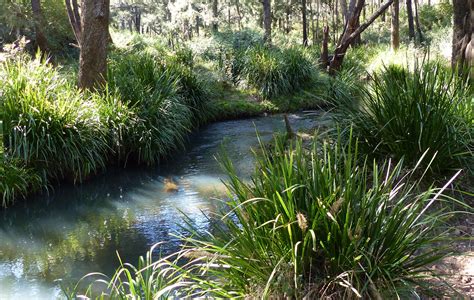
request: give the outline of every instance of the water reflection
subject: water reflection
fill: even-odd
[[[181,232],[182,213],[188,215],[200,228],[207,229],[208,221],[201,212],[209,213],[217,211],[219,201],[211,199],[225,197],[226,191],[221,181],[225,176],[214,158],[224,141],[229,156],[234,162],[239,173],[247,177],[254,168],[249,147],[256,146],[255,127],[264,140],[269,140],[274,131],[285,129],[282,116],[269,117],[218,123],[206,127],[191,137],[187,151],[178,152],[158,167],[150,169],[137,168],[113,169],[80,186],[62,185],[48,195],[34,197],[0,213],[0,299],[53,299],[60,295],[57,278],[67,283],[74,283],[86,273],[97,271],[112,274],[118,264],[116,250],[123,260],[135,263],[139,255],[143,255],[151,245],[161,241],[167,241],[163,251],[173,251],[179,243],[169,235]],[[293,115],[289,118],[295,128],[311,128],[328,118],[319,114],[311,116]],[[165,178],[172,178],[178,185],[178,192],[166,193],[163,182]]]

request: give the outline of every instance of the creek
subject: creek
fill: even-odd
[[[60,282],[67,286],[75,283],[84,275],[91,272],[101,272],[111,276],[119,265],[118,252],[122,261],[136,264],[139,256],[144,255],[151,246],[158,242],[164,242],[162,251],[169,252],[178,249],[180,243],[170,234],[180,234],[183,221],[183,213],[190,217],[200,228],[206,229],[209,225],[203,214],[216,211],[219,201],[214,199],[225,199],[226,191],[221,181],[227,178],[215,158],[223,145],[241,177],[249,177],[255,167],[250,149],[257,146],[256,129],[263,141],[270,141],[275,131],[284,132],[285,127],[282,115],[265,117],[215,123],[204,127],[190,136],[186,150],[176,151],[158,166],[151,168],[130,167],[126,169],[114,168],[80,185],[64,184],[51,188],[49,192],[28,199],[0,212],[0,299],[56,299],[62,296]],[[317,111],[289,115],[293,130],[309,129],[330,123],[329,116]],[[167,192],[164,185],[165,179],[171,179],[179,186],[176,192]]]

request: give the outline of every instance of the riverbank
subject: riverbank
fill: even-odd
[[[110,165],[154,165],[177,149],[182,148],[190,132],[203,125],[218,121],[244,118],[268,114],[318,108],[326,103],[332,79],[318,70],[316,66],[310,67],[305,82],[305,89],[272,92],[272,99],[256,90],[258,85],[238,85],[214,78],[221,71],[214,69],[204,70],[202,63],[196,64],[194,57],[188,57],[185,49],[172,50],[141,43],[113,50],[110,56],[108,88],[102,92],[81,92],[74,87],[74,64],[54,66],[38,59],[31,59],[26,54],[17,53],[2,63],[0,75],[5,84],[2,88],[0,103],[2,107],[4,153],[0,165],[0,193],[3,199],[2,206],[7,207],[14,201],[45,190],[61,181],[67,181],[79,184],[104,171]],[[297,65],[310,63],[298,50],[291,50],[294,56],[301,61]],[[16,173],[22,174],[19,181]]]

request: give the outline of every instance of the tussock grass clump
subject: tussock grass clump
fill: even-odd
[[[182,258],[181,256],[176,257],[174,254],[155,260],[155,255],[154,250],[162,244],[158,243],[151,248],[144,257],[140,255],[138,265],[134,266],[128,263],[123,263],[119,256],[120,266],[112,277],[106,275],[101,273],[93,273],[85,275],[75,286],[71,287],[62,286],[63,291],[68,299],[74,299],[78,297],[85,297],[88,299],[119,299],[164,299],[176,298],[179,294],[175,291],[185,284],[180,282],[177,274],[179,270],[172,262]],[[92,284],[86,284],[92,280]]]
[[[80,181],[105,166],[107,150],[106,129],[98,116],[98,106],[94,102],[87,99],[67,81],[61,77],[57,70],[43,61],[24,58],[5,61],[1,67],[1,78],[2,84],[0,102],[4,133],[4,143],[8,155],[22,160],[26,166],[34,168],[46,179],[57,178],[55,179],[68,178]]]
[[[191,290],[199,294],[226,297],[241,296],[315,298],[332,295],[341,298],[361,297],[366,298],[391,298],[403,292],[413,292],[429,272],[427,266],[443,256],[447,251],[436,243],[444,237],[436,229],[442,219],[440,211],[426,211],[434,202],[440,200],[442,190],[431,187],[424,192],[419,192],[419,181],[411,177],[413,172],[402,176],[402,164],[392,165],[390,160],[380,164],[372,163],[358,152],[358,143],[353,137],[345,147],[339,138],[334,142],[314,142],[310,151],[305,150],[300,141],[293,143],[286,149],[284,139],[277,139],[274,146],[269,148],[262,146],[256,162],[256,171],[249,184],[237,176],[230,160],[224,159],[224,165],[230,176],[228,187],[233,198],[228,204],[228,213],[223,214],[211,232],[202,233],[197,228],[191,227],[192,238],[184,238],[190,250],[200,254],[192,263],[186,279],[192,281]]]
[[[24,167],[19,160],[7,158],[2,156],[0,159],[0,195],[2,196],[1,207],[6,207],[11,204],[16,198],[23,197],[30,193],[43,187],[43,182],[40,177],[32,170]]]
[[[290,93],[300,88],[308,85],[314,77],[316,70],[311,62],[309,61],[301,50],[296,48],[280,49],[261,46],[250,48],[244,54],[241,71],[241,78],[245,79],[248,85],[256,89],[258,94],[264,98],[270,98],[281,95]]]
[[[467,82],[457,77],[439,63],[431,63],[426,62],[414,65],[414,69],[411,73],[405,68],[393,65],[385,68],[383,72],[375,74],[369,90],[362,99],[358,106],[350,101],[342,105],[340,115],[343,119],[347,119],[353,124],[355,132],[363,142],[363,151],[382,157],[388,156],[399,160],[403,158],[407,165],[414,166],[422,154],[427,152],[428,157],[434,157],[429,168],[434,172],[438,173],[460,168],[472,168],[473,162],[473,141],[472,130],[474,111],[474,101],[472,90]],[[423,165],[427,165],[428,161],[424,161]]]
[[[134,126],[122,126],[126,132],[123,136],[123,148],[119,152],[125,155],[124,160],[132,157],[139,162],[154,164],[163,156],[173,149],[184,144],[186,134],[191,130],[193,124],[197,124],[205,118],[208,93],[204,82],[198,79],[190,67],[175,62],[160,58],[146,52],[132,53],[124,52],[112,59],[109,65],[109,88],[120,95],[123,103],[136,114],[136,118],[133,122]]]

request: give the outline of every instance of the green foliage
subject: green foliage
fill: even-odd
[[[284,138],[276,138],[274,146],[267,147],[262,144],[256,159],[256,170],[249,183],[238,177],[231,162],[227,158],[222,161],[230,177],[228,185],[232,199],[218,221],[214,221],[212,230],[201,232],[189,219],[191,236],[184,238],[189,257],[194,257],[183,271],[183,281],[188,282],[188,293],[209,297],[259,297],[322,298],[329,295],[337,298],[374,297],[390,298],[403,295],[402,291],[413,292],[429,272],[425,267],[444,256],[446,249],[436,244],[444,236],[437,231],[442,211],[427,211],[435,201],[440,201],[441,190],[430,188],[425,192],[419,192],[418,181],[412,181],[413,171],[402,177],[402,164],[392,165],[388,162],[380,164],[372,163],[358,153],[358,142],[351,138],[347,146],[343,146],[340,135],[335,141],[321,142],[316,139],[309,152],[304,148],[301,141],[291,142],[288,148]]]
[[[296,48],[281,49],[260,46],[249,49],[245,52],[243,60],[242,74],[241,78],[245,80],[248,85],[256,89],[258,94],[264,98],[269,98],[290,93],[311,83],[314,78],[316,72],[313,64],[309,61],[301,50]]]
[[[52,66],[43,61],[19,58],[2,64],[1,76],[3,83],[0,102],[1,106],[1,117],[4,123],[4,143],[9,155],[23,160],[26,166],[35,168],[46,178],[62,178],[66,177],[80,181],[105,166],[105,159],[108,148],[105,136],[106,129],[98,118],[98,108],[95,103],[83,97],[70,83],[63,79]]]
[[[408,165],[414,166],[422,154],[427,152],[428,157],[433,157],[430,169],[436,173],[459,168],[472,168],[473,146],[472,132],[473,108],[473,95],[468,83],[454,75],[440,64],[424,62],[416,65],[411,73],[402,67],[393,65],[388,67],[381,73],[375,74],[370,89],[357,106],[350,98],[341,106],[340,119],[347,119],[353,124],[355,132],[364,143],[364,151],[382,157],[388,156],[399,160],[403,158]]]
[[[154,299],[168,299],[176,295],[174,290],[180,287],[182,284],[178,282],[177,271],[169,261],[173,255],[169,257],[163,257],[156,261],[153,261],[154,249],[161,244],[156,244],[146,254],[145,258],[141,256],[137,267],[127,263],[123,264],[119,256],[121,265],[111,278],[104,274],[98,273],[86,274],[72,289],[62,288],[68,299],[75,299],[79,296],[94,299],[136,299],[136,298],[149,300]],[[80,292],[83,287],[83,281],[94,279],[96,280],[86,288],[85,292]]]
[[[6,207],[14,202],[14,200],[20,197],[24,197],[28,194],[41,188],[43,183],[40,177],[32,170],[23,166],[19,160],[5,157],[3,155],[0,159],[0,194],[2,197],[1,207]]]
[[[419,17],[421,27],[423,31],[428,31],[432,30],[436,28],[442,28],[451,26],[451,20],[453,13],[453,9],[452,4],[448,1],[444,0],[436,5],[424,5],[420,6]]]
[[[160,60],[156,57],[145,52],[133,53],[124,52],[110,60],[108,77],[110,89],[118,92],[126,105],[135,112],[139,121],[131,128],[125,129],[127,133],[123,140],[124,149],[119,152],[126,154],[126,159],[130,154],[140,162],[151,164],[156,163],[159,158],[178,146],[183,145],[186,133],[190,131],[193,123],[198,123],[204,113],[208,93],[203,82],[199,80],[190,68],[173,61]]]

